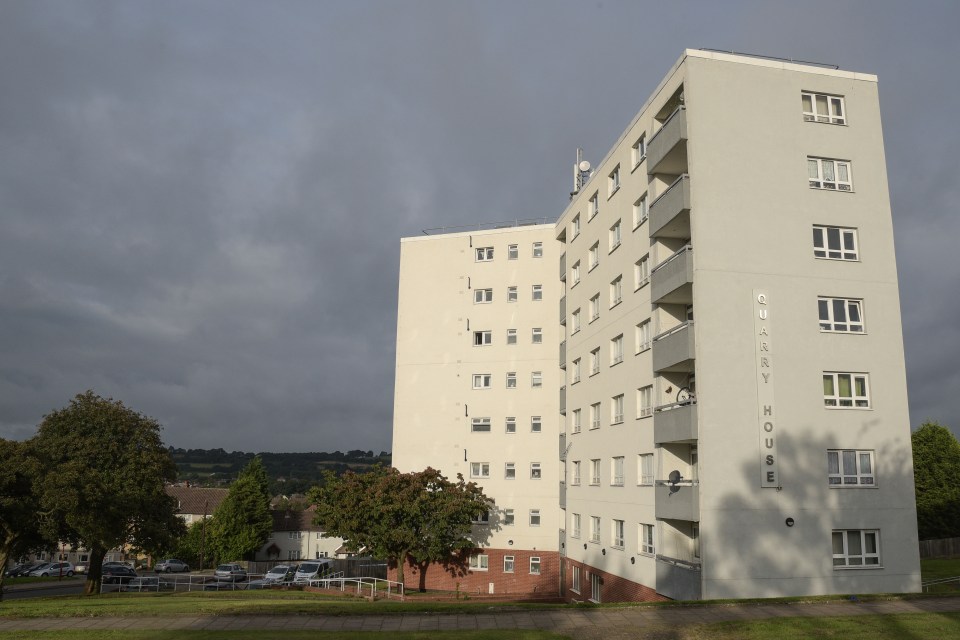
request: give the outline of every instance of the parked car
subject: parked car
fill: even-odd
[[[299,565],[294,576],[294,582],[298,584],[304,584],[312,580],[320,579],[332,572],[332,561],[328,560],[319,560],[315,561],[305,562]]]
[[[39,567],[43,563],[35,562],[27,562],[23,563],[20,563],[4,572],[5,577],[21,577],[26,575],[35,568]]]
[[[161,572],[165,573],[176,572],[189,572],[190,570],[187,564],[179,559],[170,558],[162,561],[155,566],[154,571],[159,573]]]
[[[288,565],[276,565],[267,572],[261,579],[253,580],[248,583],[248,589],[260,589],[268,587],[272,585],[279,584],[286,582],[291,582],[295,573],[295,568]]]
[[[141,576],[132,579],[120,588],[120,591],[135,592],[169,590],[174,589],[174,584],[162,579],[157,576]]]
[[[63,576],[70,577],[74,576],[74,568],[71,562],[58,562],[54,563],[51,563],[33,570],[29,575],[36,577]]]
[[[241,565],[233,563],[229,564],[222,564],[217,567],[214,573],[215,578],[220,581],[238,582],[247,581],[247,572]]]
[[[136,571],[128,566],[121,564],[105,564],[102,569],[102,580],[104,584],[125,584],[134,578],[138,577]]]

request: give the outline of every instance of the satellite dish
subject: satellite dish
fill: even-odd
[[[579,163],[578,167],[581,172],[586,172],[590,170],[591,166],[589,162],[589,161],[584,160]]]

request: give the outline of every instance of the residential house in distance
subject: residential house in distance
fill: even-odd
[[[345,557],[341,550],[343,538],[325,536],[322,528],[312,522],[316,511],[312,508],[303,510],[272,510],[273,522],[273,530],[267,542],[254,558],[258,561],[266,561],[287,562],[312,559]]]
[[[570,600],[608,601],[736,598],[919,591],[920,583],[913,475],[897,276],[876,77],[823,65],[687,49],[608,152],[595,166],[579,165],[573,196],[546,239],[536,236],[557,280],[541,282],[537,264],[511,266],[511,245],[524,246],[520,233],[542,234],[541,228],[404,238],[401,247],[393,463],[403,471],[432,466],[448,474],[466,470],[497,501],[489,538],[481,525],[469,584],[524,591],[549,588]],[[553,585],[512,583],[521,552],[551,558]],[[513,509],[513,525],[536,505],[541,528],[557,522],[555,532],[521,539],[505,532],[506,509]],[[498,302],[531,282],[542,284],[541,317]],[[511,329],[520,341],[533,326],[541,331],[544,359],[532,364],[527,345],[510,357]],[[540,436],[515,447],[520,410],[542,418]],[[541,465],[541,484],[518,485],[534,461]],[[542,386],[524,384],[523,370],[539,372]],[[556,466],[545,459],[559,450]]]
[[[195,487],[186,482],[185,484],[167,485],[165,489],[166,493],[177,500],[178,515],[183,519],[188,527],[195,522],[211,517],[228,494],[228,489],[217,488]]]

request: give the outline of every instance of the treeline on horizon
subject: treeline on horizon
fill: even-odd
[[[375,455],[372,450],[358,450],[326,452],[275,453],[267,452],[255,453],[238,451],[228,452],[222,448],[212,449],[185,449],[169,446],[169,451],[178,468],[178,479],[201,487],[227,487],[236,479],[242,469],[256,456],[260,457],[269,478],[271,494],[291,496],[304,493],[312,487],[322,484],[324,471],[332,471],[338,476],[348,470],[363,472],[378,464],[387,467],[391,465],[391,453],[383,451]]]

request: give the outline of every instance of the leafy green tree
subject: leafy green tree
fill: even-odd
[[[37,459],[31,454],[32,442],[19,442],[0,439],[0,600],[2,600],[3,570],[8,560],[40,548],[52,546],[51,541],[43,539],[37,515],[39,507],[33,487],[40,468]]]
[[[919,539],[926,540],[960,536],[960,443],[949,429],[935,422],[926,422],[912,434],[912,441]]]
[[[203,569],[200,565],[200,559],[201,549],[204,543],[203,521],[195,521],[188,528],[185,535],[180,538],[170,555],[184,561],[192,568]],[[206,523],[209,528],[209,521]]]
[[[237,560],[251,557],[267,540],[273,528],[273,520],[270,509],[269,481],[260,457],[254,457],[240,473],[238,479],[231,486],[227,495],[214,514],[207,531],[211,547],[219,561]]]
[[[43,464],[44,473],[38,476],[35,487],[40,506],[41,522],[46,536],[87,548],[90,552],[90,563],[85,590],[86,595],[99,593],[102,560],[108,550],[126,544],[136,551],[155,553],[170,548],[184,530],[183,520],[176,515],[176,501],[165,493],[164,485],[176,479],[176,468],[160,437],[161,427],[156,421],[125,406],[122,402],[104,398],[88,391],[75,397],[68,406],[45,416],[34,439],[38,458]]]
[[[398,581],[404,583],[404,566],[408,561],[420,568],[420,590],[425,590],[425,574],[430,563],[441,563],[448,567],[462,567],[467,553],[479,546],[482,533],[471,524],[492,508],[493,503],[474,482],[466,483],[460,474],[456,482],[450,481],[435,469],[428,468],[421,472],[401,473],[395,469],[378,467],[368,473],[360,474],[348,472],[338,478],[331,472],[325,473],[325,485],[311,489],[308,498],[316,507],[316,522],[329,534],[344,538],[348,547],[355,551],[365,548],[376,557],[385,558],[398,567]]]

